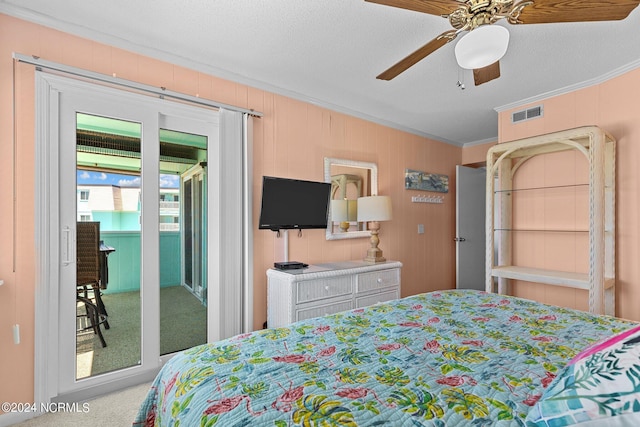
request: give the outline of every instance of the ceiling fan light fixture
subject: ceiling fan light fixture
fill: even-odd
[[[509,32],[505,27],[498,25],[483,25],[471,31],[462,37],[455,46],[455,53],[456,59],[460,67],[467,69],[477,69],[485,67],[494,63],[502,58],[506,52],[509,40]]]

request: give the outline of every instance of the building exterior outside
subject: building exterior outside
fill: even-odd
[[[114,185],[104,185],[94,184],[90,185],[77,185],[77,221],[99,221],[101,225],[101,231],[140,231],[141,192],[139,187],[122,187]],[[161,188],[159,197],[160,209],[160,231],[179,231],[180,196],[178,188]]]

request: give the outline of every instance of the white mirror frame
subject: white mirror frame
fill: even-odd
[[[371,178],[370,187],[371,195],[377,195],[378,188],[377,181],[377,164],[368,162],[363,162],[351,160],[335,158],[330,158],[324,157],[324,176],[325,182],[331,183],[331,165],[338,165],[356,168],[369,169],[371,172]],[[334,240],[356,238],[371,238],[371,233],[366,228],[362,231],[352,231],[341,233],[334,233],[332,230],[332,221],[329,213],[328,224],[326,231],[326,240]]]

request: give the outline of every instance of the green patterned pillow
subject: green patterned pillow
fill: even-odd
[[[584,351],[570,362],[552,383],[526,417],[526,425],[530,427],[560,427],[573,425],[618,427],[623,426],[635,427],[640,426],[640,327],[636,327]]]

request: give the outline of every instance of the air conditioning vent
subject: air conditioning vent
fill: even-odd
[[[526,120],[526,110],[522,110],[524,111],[521,111],[513,113],[512,118],[512,122],[517,122],[521,121]]]
[[[523,110],[512,113],[512,123],[515,123],[523,121],[537,118],[542,117],[543,113],[543,109],[542,105]]]

